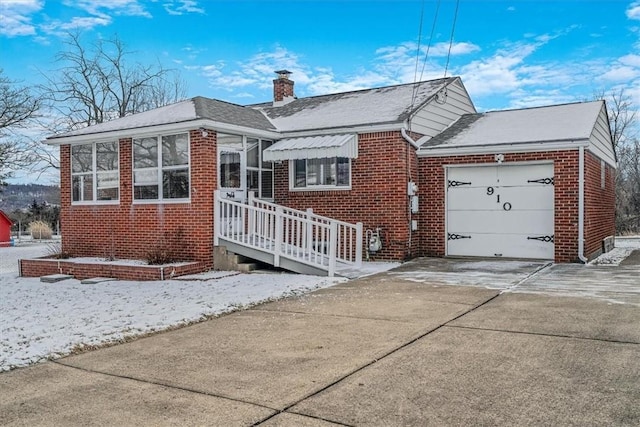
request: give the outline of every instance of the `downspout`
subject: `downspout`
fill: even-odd
[[[588,260],[584,255],[584,207],[585,203],[584,190],[584,146],[579,146],[579,186],[578,215],[578,257],[580,261],[586,264]]]
[[[401,134],[404,139],[417,149],[419,148],[419,146],[417,142],[410,137],[407,133],[405,128],[403,126],[401,129]]]

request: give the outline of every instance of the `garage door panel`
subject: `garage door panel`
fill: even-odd
[[[529,236],[521,234],[512,234],[504,235],[473,233],[460,234],[458,238],[454,240],[448,240],[448,255],[463,256],[476,256],[480,253],[488,257],[528,258],[547,259],[553,259],[554,255],[554,247],[553,242],[548,242],[528,238]]]
[[[450,189],[448,192],[447,202],[447,206],[450,211],[455,210],[465,210],[469,211],[486,210],[493,210],[497,211],[508,210],[518,211],[525,210],[552,210],[554,206],[553,193],[553,187],[537,185],[526,187],[521,186],[513,187],[470,187]]]
[[[530,210],[517,212],[512,211],[508,212],[500,211],[474,211],[471,213],[468,211],[450,211],[448,216],[447,226],[448,232],[461,233],[469,233],[471,232],[505,234],[516,233],[539,234],[553,234],[553,223],[550,224],[548,218],[550,214],[549,211],[539,210],[538,211]],[[468,217],[473,214],[473,221]]]
[[[495,166],[482,166],[484,167],[469,168],[465,167],[455,168],[449,168],[447,174],[448,184],[447,182],[448,188],[462,188],[467,186],[478,187],[485,187],[488,185],[495,185],[497,178],[497,171]]]
[[[534,164],[530,165],[503,165],[497,168],[498,185],[544,185],[545,182],[551,183],[551,179],[554,175],[553,164]]]
[[[529,164],[503,165],[452,167],[447,169],[447,250],[449,255],[478,256],[493,256],[554,259],[554,197],[553,164]]]

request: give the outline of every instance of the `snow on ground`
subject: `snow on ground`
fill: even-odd
[[[635,250],[640,250],[640,236],[635,237],[616,237],[615,242],[615,248],[609,252],[603,254],[590,262],[593,265],[608,265],[617,266]]]
[[[18,278],[18,259],[38,257],[51,253],[45,244],[24,244],[16,247],[0,248],[0,372],[51,358],[57,358],[69,354],[76,348],[118,342],[126,338],[179,326],[266,301],[303,293],[330,286],[346,280],[342,278],[330,278],[283,273],[241,274],[237,272],[210,272],[164,281],[141,282],[129,281],[116,281],[90,285],[82,284],[77,280],[67,280],[52,284],[40,282],[39,278]],[[365,263],[364,274],[372,274],[397,266],[397,263]]]

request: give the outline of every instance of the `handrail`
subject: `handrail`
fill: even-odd
[[[256,199],[250,195],[248,202],[244,203],[221,198],[220,192],[216,189],[214,201],[214,241],[218,246],[220,238],[245,246],[273,254],[274,266],[279,266],[281,257],[289,258],[302,263],[326,270],[331,277],[335,274],[336,262],[350,264],[360,268],[362,260],[363,231],[361,223],[353,224],[314,214],[311,210],[302,211]]]

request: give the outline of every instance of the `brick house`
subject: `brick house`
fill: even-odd
[[[75,256],[145,259],[154,251],[173,250],[184,260],[197,261],[203,269],[214,265],[214,244],[224,244],[242,253],[249,223],[253,232],[275,212],[285,212],[278,225],[283,231],[273,231],[275,222],[267,227],[271,237],[260,237],[262,243],[278,234],[288,252],[297,240],[307,248],[316,248],[321,234],[352,225],[357,241],[365,246],[357,256],[402,260],[421,255],[539,258],[571,263],[600,254],[602,239],[614,233],[614,177],[616,164],[604,101],[479,114],[459,77],[298,99],[285,69],[275,78],[273,102],[242,106],[200,97],[49,138],[48,143],[60,146],[61,172],[61,226],[63,251]],[[237,214],[248,201],[256,205],[255,212]],[[319,225],[325,217],[339,221],[337,225]],[[337,245],[352,258],[356,250]],[[302,217],[302,224],[287,226],[295,217]],[[287,256],[279,250],[267,262]],[[230,237],[244,234],[243,242]]]

